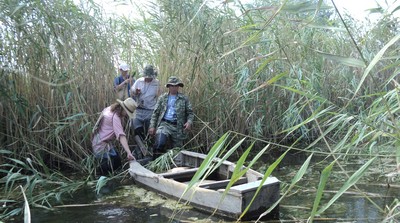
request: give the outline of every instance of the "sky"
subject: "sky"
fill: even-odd
[[[380,14],[368,14],[368,9],[375,8],[377,7],[377,3],[381,5],[383,8],[387,8],[389,5],[389,12],[396,8],[400,6],[400,0],[333,0],[343,16],[346,13],[350,14],[353,18],[362,22],[366,21],[366,18],[368,18],[370,22],[375,23],[374,22],[378,21]],[[135,18],[135,14],[134,8],[131,4],[131,2],[141,4],[148,5],[148,3],[154,1],[152,0],[93,0],[98,4],[108,13],[120,15],[123,15],[127,17]],[[227,0],[203,0],[206,1],[219,2],[223,2]],[[331,0],[324,0],[328,5],[332,5]],[[85,2],[85,0],[73,0],[78,4],[83,1]],[[253,0],[239,0],[243,3],[249,2]],[[400,17],[400,9],[396,16]]]
[[[391,11],[396,8],[400,6],[400,0],[334,0],[335,4],[339,9],[339,11],[343,13],[347,11],[354,18],[361,21],[368,17],[371,19],[378,19],[378,16],[373,14],[372,15],[368,15],[367,9],[376,8],[378,3],[383,7],[385,8],[389,6],[389,11]],[[399,12],[397,12],[395,16],[399,16]],[[330,0],[326,1],[330,3],[332,1]]]
[[[377,2],[385,8],[391,6],[389,9],[392,10],[397,7],[400,7],[400,0],[333,0],[341,13],[344,14],[346,11],[356,19],[362,21],[367,17],[372,20],[376,20],[379,18],[377,14],[368,15],[367,9],[375,8],[377,6]],[[133,7],[128,4],[132,1],[126,0],[127,4],[122,4],[123,1],[109,0],[96,0],[94,1],[103,6],[106,10],[106,11],[127,16],[136,14],[132,12]],[[153,0],[142,0],[136,1],[142,4],[147,2],[151,2]],[[242,4],[252,0],[241,0]],[[332,0],[325,0],[330,6]],[[218,0],[204,0],[207,1],[218,2]],[[400,18],[400,10],[397,14]],[[220,0],[221,3],[226,0]],[[73,0],[76,1],[81,1],[79,0]]]

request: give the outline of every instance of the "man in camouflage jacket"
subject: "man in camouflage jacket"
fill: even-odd
[[[187,96],[179,92],[179,87],[183,87],[185,85],[176,77],[171,75],[166,86],[170,91],[160,96],[158,100],[150,121],[149,134],[151,135],[155,135],[155,141],[153,147],[153,158],[156,158],[165,151],[165,146],[168,140],[170,140],[172,144],[172,148],[183,146],[183,141],[187,136],[187,132],[192,127],[194,115],[193,113],[192,106]]]

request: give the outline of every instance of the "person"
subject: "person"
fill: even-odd
[[[143,70],[142,77],[136,80],[131,89],[131,95],[135,98],[138,103],[138,107],[136,111],[136,115],[132,122],[132,125],[134,129],[134,133],[140,137],[143,142],[146,138],[145,135],[148,131],[149,126],[151,117],[154,109],[157,102],[157,99],[160,94],[160,84],[158,79],[156,79],[157,72],[155,70],[153,65],[146,65]]]
[[[179,87],[184,87],[184,84],[175,76],[170,76],[166,85],[168,92],[160,96],[158,100],[150,121],[149,135],[155,136],[155,141],[153,147],[153,159],[155,159],[165,152],[165,147],[168,140],[170,140],[173,148],[183,146],[183,141],[187,136],[187,132],[192,127],[194,115],[193,113],[192,106],[187,96],[179,92]]]
[[[121,166],[121,159],[113,142],[114,140],[118,140],[127,154],[127,160],[135,160],[135,158],[130,150],[126,136],[122,125],[122,121],[127,115],[131,118],[134,118],[134,113],[138,104],[131,98],[128,98],[123,101],[117,99],[117,102],[106,108],[104,108],[93,129],[92,136],[92,149],[96,159],[99,161],[100,165],[99,170],[102,175],[112,172]]]
[[[130,97],[130,89],[134,80],[133,79],[128,73],[130,69],[128,64],[124,63],[123,63],[119,65],[119,69],[120,75],[114,79],[114,91],[115,91],[117,95],[117,99],[121,100],[125,100],[126,98]]]

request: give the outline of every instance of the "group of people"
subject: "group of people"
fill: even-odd
[[[162,94],[160,82],[157,78],[158,73],[155,69],[153,65],[146,65],[140,77],[136,81],[129,73],[129,66],[124,63],[119,66],[120,75],[114,79],[114,89],[117,95],[117,99],[115,103],[108,107],[103,109],[93,129],[92,136],[92,148],[95,156],[99,163],[99,170],[102,175],[112,172],[121,166],[121,158],[114,142],[119,141],[127,155],[128,160],[136,160],[129,147],[127,137],[122,126],[128,117],[135,135],[138,135],[143,141],[147,136],[154,137],[153,152],[153,160],[166,151],[166,145],[169,140],[171,143],[171,148],[183,146],[183,142],[187,135],[187,131],[192,127],[194,115],[191,104],[187,96],[179,92],[179,87],[185,87],[178,77],[174,76],[169,77],[168,81],[165,86],[169,91]]]

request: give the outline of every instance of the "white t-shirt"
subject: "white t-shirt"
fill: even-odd
[[[139,108],[150,109],[154,109],[156,105],[159,92],[160,84],[158,79],[153,78],[151,82],[145,82],[145,78],[144,77],[140,77],[139,79],[135,81],[135,82],[131,88],[131,92],[136,98]],[[138,95],[136,95],[136,89],[141,89],[141,93]]]

